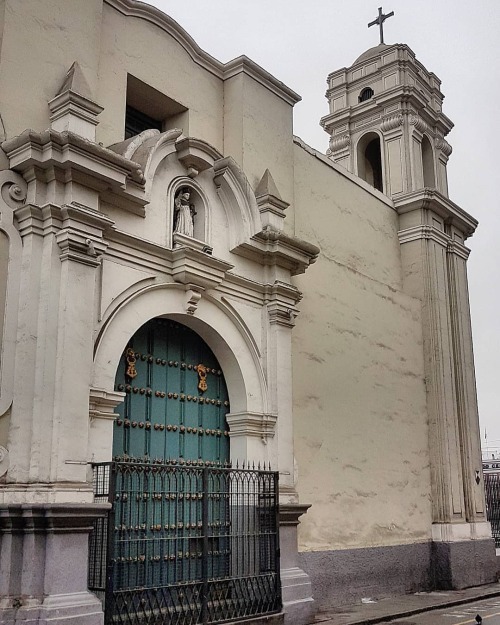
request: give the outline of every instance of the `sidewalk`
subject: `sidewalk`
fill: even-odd
[[[394,620],[432,610],[459,605],[492,597],[500,596],[500,582],[457,591],[438,591],[387,598],[382,598],[373,603],[360,603],[356,605],[349,605],[322,611],[316,615],[313,625],[358,625],[373,624],[388,620]]]

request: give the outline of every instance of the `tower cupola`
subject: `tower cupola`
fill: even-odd
[[[435,74],[428,71],[416,58],[412,50],[406,45],[381,43],[360,55],[350,67],[336,70],[327,77],[328,89],[326,94],[329,104],[329,113],[321,119],[321,125],[330,136],[327,156],[390,197],[426,188],[433,189],[448,197],[446,165],[452,149],[445,137],[454,125],[442,112],[443,95],[440,90],[441,82]]]

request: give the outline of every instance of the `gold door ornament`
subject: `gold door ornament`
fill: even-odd
[[[202,364],[198,364],[196,368],[198,373],[199,381],[198,386],[198,390],[203,393],[207,391],[208,387],[206,380],[207,374],[207,368]]]
[[[127,365],[126,376],[131,379],[135,378],[137,376],[137,372],[135,366],[136,361],[136,357],[133,348],[128,348],[126,352],[126,357]]]

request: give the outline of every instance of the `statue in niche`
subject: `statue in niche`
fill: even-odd
[[[175,196],[174,205],[174,234],[177,233],[191,237],[194,237],[194,217],[196,214],[194,203],[190,203],[191,191],[188,187],[182,187]]]

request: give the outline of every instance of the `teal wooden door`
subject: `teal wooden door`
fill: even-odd
[[[194,332],[181,324],[165,319],[153,319],[140,328],[132,338],[121,359],[116,378],[116,389],[126,392],[125,402],[118,408],[119,417],[116,421],[113,442],[113,455],[115,460],[130,460],[150,462],[174,461],[188,465],[222,466],[229,461],[229,446],[228,429],[225,416],[229,409],[227,389],[221,369],[213,353],[204,341]]]
[[[140,328],[130,341],[121,359],[116,376],[116,389],[127,393],[114,424],[113,459],[130,467],[120,470],[114,505],[114,527],[117,552],[127,554],[115,562],[113,590],[132,588],[175,588],[182,583],[184,599],[189,593],[193,608],[198,610],[202,575],[202,552],[203,536],[208,542],[209,563],[205,563],[213,577],[226,577],[229,569],[229,541],[221,535],[230,527],[228,500],[214,492],[203,494],[203,468],[217,469],[229,465],[229,438],[226,417],[229,407],[227,389],[220,366],[211,350],[197,334],[181,324],[165,319],[153,319]],[[203,497],[210,498],[208,513],[203,523]],[[130,610],[130,606],[124,598],[122,610]],[[180,599],[172,596],[173,604]]]

